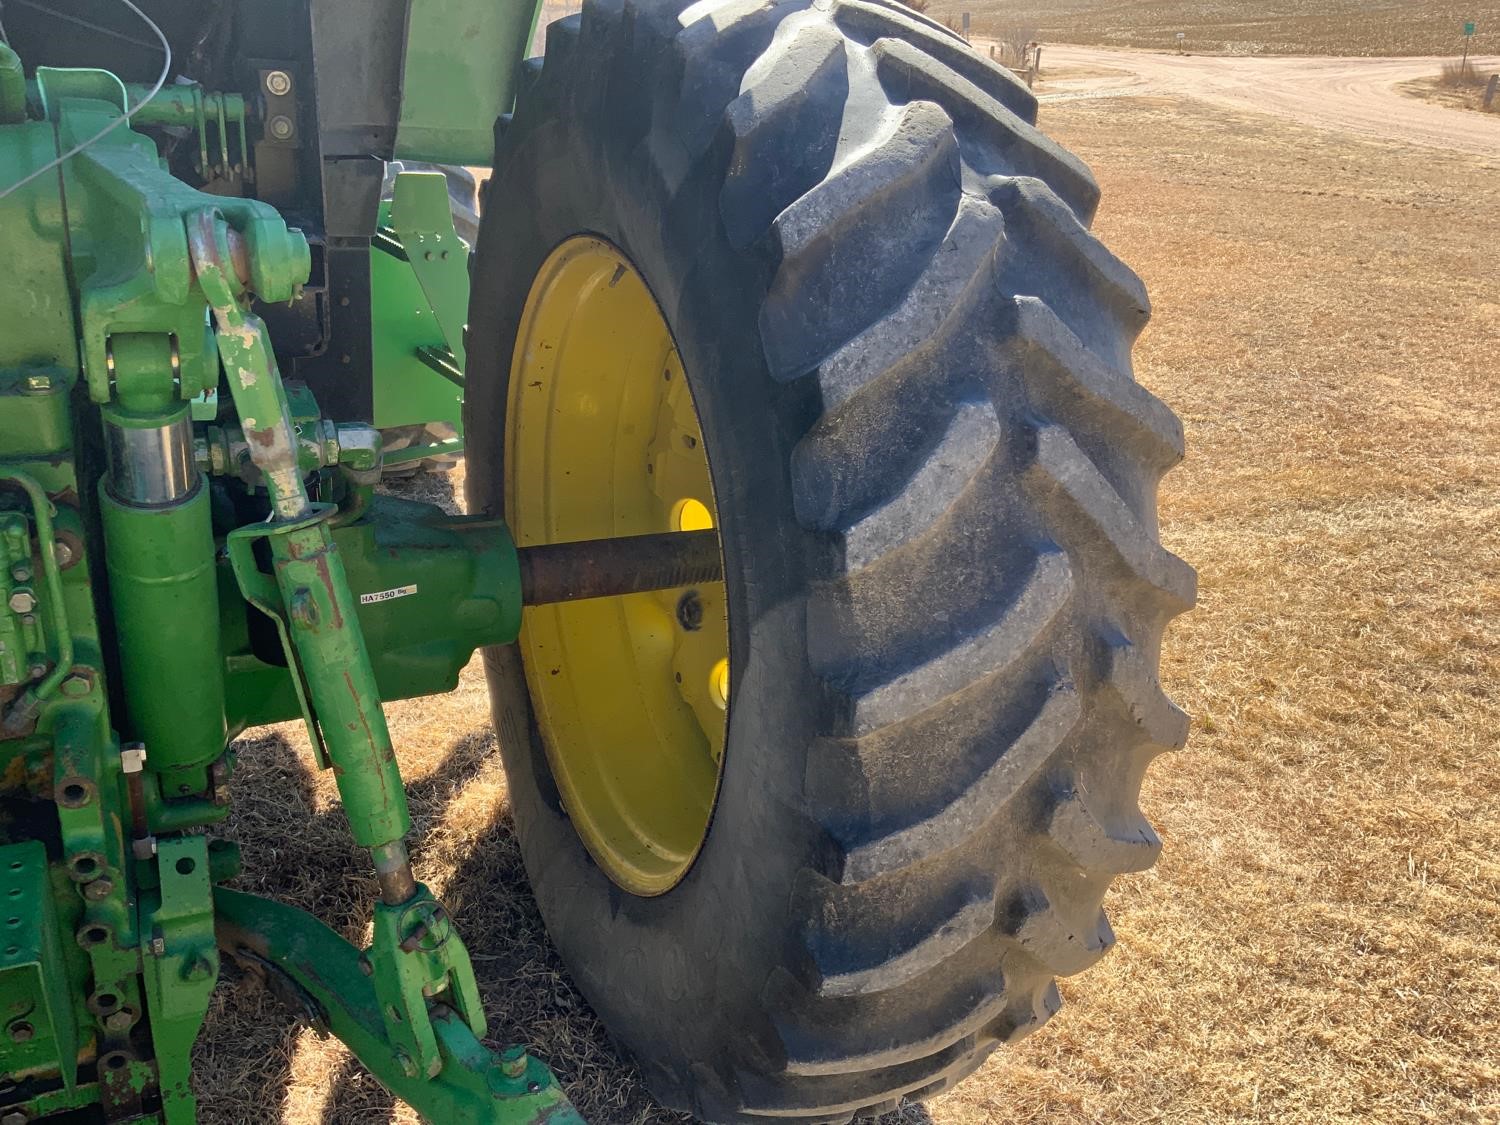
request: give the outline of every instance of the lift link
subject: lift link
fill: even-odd
[[[373,943],[358,962],[370,977],[383,1034],[365,1045],[380,1044],[376,1058],[361,1057],[377,1074],[410,1080],[436,1077],[451,1065],[465,1071],[474,1065],[486,1022],[468,952],[435,897],[414,879],[403,839],[412,822],[353,597],[329,526],[336,509],[311,502],[303,482],[287,400],[263,323],[240,306],[241,283],[232,265],[230,228],[207,208],[186,216],[188,244],[196,279],[213,312],[225,374],[253,460],[263,476],[273,509],[270,520],[232,536],[237,572],[247,599],[276,617],[295,672],[304,685],[314,724],[336,773],[340,795],[356,841],[371,850],[383,899],[376,907]],[[275,591],[246,571],[246,547],[252,537],[263,537],[269,545]],[[267,945],[265,955],[295,977],[295,965]]]

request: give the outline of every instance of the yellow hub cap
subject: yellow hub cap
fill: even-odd
[[[506,430],[506,513],[517,543],[524,546],[717,526],[716,508],[696,410],[671,333],[643,280],[619,249],[599,238],[575,236],[554,250],[536,276],[526,302],[512,360]],[[727,617],[723,582],[704,586],[526,608],[520,641],[536,717],[566,811],[591,854],[616,883],[637,895],[661,894],[676,884],[690,867],[706,835],[718,787],[726,729],[729,682]]]

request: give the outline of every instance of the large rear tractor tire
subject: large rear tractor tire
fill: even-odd
[[[713,1121],[847,1120],[941,1091],[1057,1011],[1056,977],[1090,966],[1114,941],[1100,906],[1113,875],[1150,867],[1161,845],[1136,803],[1147,763],[1185,740],[1188,721],[1157,683],[1162,629],[1195,600],[1194,571],[1158,543],[1156,482],[1182,455],[1182,429],[1170,410],[1133,380],[1129,350],[1149,314],[1143,285],[1087,231],[1099,192],[1084,165],[1035,131],[1035,99],[1013,77],[922,16],[880,0],[587,0],[582,13],[549,27],[545,60],[531,61],[513,116],[502,121],[474,268],[466,429],[471,510],[505,515],[521,544],[709,526],[718,528],[726,576],[720,586],[528,609],[521,643],[486,654],[519,841],[543,917],[577,984],[660,1100]]]

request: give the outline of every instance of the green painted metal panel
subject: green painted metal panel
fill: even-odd
[[[21,187],[0,201],[0,255],[6,263],[6,305],[0,321],[0,370],[45,367],[72,371],[78,367],[77,337],[66,267],[64,216],[56,178],[43,176]],[[51,123],[33,122],[0,129],[0,189],[9,185],[56,155],[56,137]]]
[[[468,248],[456,234],[446,175],[430,172],[403,172],[396,177],[389,213],[390,224],[423,291],[448,348],[462,369],[466,358],[463,330],[467,319],[469,293]]]
[[[3,1056],[6,1073],[20,1079],[31,1073],[60,1073],[66,1090],[76,1083],[78,1033],[61,946],[58,921],[44,845],[37,840],[0,847],[0,1019],[6,1044]]]
[[[381,235],[372,243],[370,296],[374,425],[383,429],[434,422],[450,422],[462,436],[462,390],[423,359],[423,355],[445,352],[447,339],[441,317],[437,316],[400,241],[389,227],[389,203],[381,203]],[[460,319],[467,313],[467,278],[465,274],[463,302]],[[450,216],[447,229],[453,230]]]
[[[395,144],[395,158],[468,166],[488,166],[493,158],[493,129],[496,119],[513,105],[521,61],[525,56],[540,6],[532,0],[410,0],[402,74],[402,100]]]

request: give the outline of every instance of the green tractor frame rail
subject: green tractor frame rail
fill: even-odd
[[[413,873],[405,792],[382,702],[445,693],[483,648],[523,852],[544,919],[580,986],[662,1101],[715,1121],[846,1120],[944,1089],[1057,1009],[1056,975],[1084,968],[1113,941],[1099,906],[1112,874],[1150,865],[1160,845],[1135,803],[1144,765],[1187,733],[1155,679],[1161,629],[1193,601],[1193,572],[1158,545],[1155,480],[1181,456],[1181,426],[1130,377],[1129,347],[1149,307],[1139,282],[1086,231],[1098,193],[1085,168],[1034,130],[1035,102],[1021,84],[933,22],[887,0],[599,0],[548,29],[546,58],[524,61],[538,21],[532,0],[8,0],[0,20],[0,747],[0,1123],[196,1120],[191,1054],[226,959],[260,978],[429,1121],[581,1122],[548,1066],[520,1044],[494,1047],[461,924]],[[305,911],[233,889],[240,854],[214,831],[233,811],[237,737],[252,726],[300,719],[379,883],[369,945],[358,949]],[[437,469],[466,454],[470,516],[390,496],[381,475]],[[482,210],[466,167],[493,168]]]

